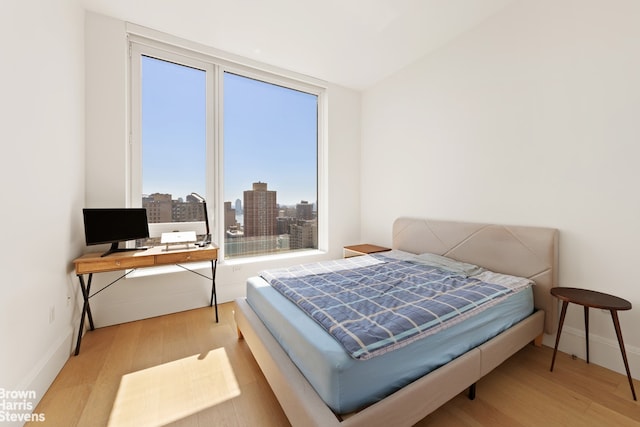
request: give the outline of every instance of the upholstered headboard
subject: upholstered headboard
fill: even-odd
[[[402,217],[394,221],[392,235],[392,248],[414,253],[428,252],[446,256],[461,261],[478,265],[497,272],[529,278],[535,282],[534,291],[535,308],[545,310],[545,333],[554,334],[557,324],[557,302],[550,294],[550,288],[557,286],[558,270],[558,230],[552,228],[459,222],[414,218]]]

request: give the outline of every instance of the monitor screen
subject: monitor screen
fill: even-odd
[[[93,245],[109,243],[117,245],[118,242],[145,238],[149,237],[149,232],[146,209],[144,208],[85,208],[83,210],[86,245]]]

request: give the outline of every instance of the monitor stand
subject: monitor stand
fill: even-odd
[[[104,257],[109,255],[113,253],[119,252],[138,251],[142,249],[137,248],[120,248],[119,246],[119,242],[113,242],[111,245],[110,249],[102,254],[101,257]]]

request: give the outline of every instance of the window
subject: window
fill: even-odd
[[[208,106],[213,102],[210,89],[213,67],[209,64],[182,55],[133,44],[131,59],[132,81],[132,108],[131,205],[146,208],[152,237],[159,237],[162,232],[189,229],[204,235],[204,210],[199,198],[191,194],[203,195],[207,193],[207,171],[209,167],[207,156],[211,150],[212,140]]]
[[[147,208],[147,216],[150,223],[190,222],[195,220],[204,221],[204,213],[199,202],[191,193],[204,193],[205,186],[206,132],[206,96],[205,71],[147,56],[141,56],[142,79],[141,83],[142,91],[141,111],[142,115],[142,207]]]
[[[225,231],[224,237],[226,256],[231,257],[318,248],[317,227],[317,134],[318,100],[316,95],[303,92],[231,73],[224,72],[224,165]]]
[[[162,45],[161,49],[152,42],[131,42],[131,108],[132,114],[131,205],[146,207],[152,236],[158,237],[162,232],[194,230],[203,235],[205,215],[201,201],[205,198],[213,243],[218,244],[225,259],[315,249],[319,249],[318,207],[322,201],[319,168],[321,161],[320,115],[323,90],[315,86],[228,62],[200,53]]]

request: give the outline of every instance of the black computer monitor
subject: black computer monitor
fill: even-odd
[[[123,251],[132,249],[118,247],[119,243],[137,239],[148,238],[149,232],[146,209],[144,208],[83,208],[85,236],[86,245],[111,244],[111,248],[101,256],[105,256],[111,253]]]

